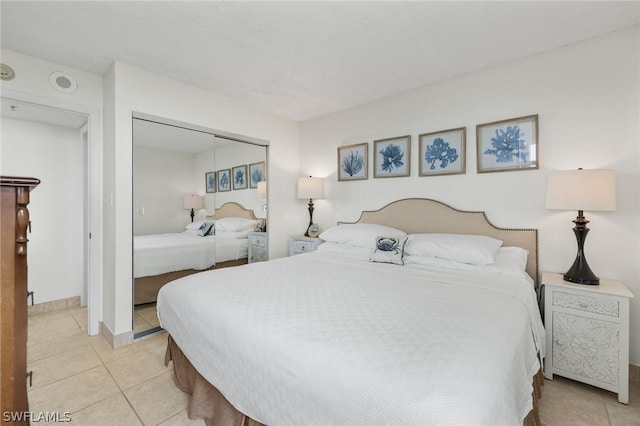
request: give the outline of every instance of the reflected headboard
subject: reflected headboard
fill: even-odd
[[[257,218],[254,213],[252,209],[247,209],[239,203],[233,202],[227,202],[220,207],[215,210],[215,214],[212,218],[219,219],[225,217],[239,217],[251,219],[260,220],[263,228],[264,226],[264,219]]]
[[[359,219],[355,222],[339,222],[343,223],[374,223],[393,227],[404,231],[409,234],[416,233],[444,233],[484,235],[504,241],[503,246],[515,246],[525,248],[529,253],[526,271],[532,278],[537,287],[538,281],[538,236],[537,229],[510,229],[497,227],[490,222],[483,211],[466,211],[458,210],[444,203],[432,199],[410,198],[392,202],[378,210],[372,211],[363,211]]]

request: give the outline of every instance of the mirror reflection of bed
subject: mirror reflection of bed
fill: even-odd
[[[133,118],[133,248],[133,337],[138,338],[160,330],[155,304],[158,290],[166,283],[178,278],[210,269],[236,266],[247,263],[248,241],[247,232],[223,232],[216,239],[213,228],[208,235],[202,235],[206,230],[199,228],[204,224],[209,225],[224,217],[228,224],[231,219],[246,220],[251,228],[266,225],[266,200],[260,198],[254,184],[248,184],[242,189],[230,185],[229,191],[218,192],[206,187],[205,174],[244,165],[261,164],[266,172],[266,146],[221,137],[214,130],[208,131],[197,126],[177,125],[173,122],[163,123],[145,118]],[[186,198],[198,199],[192,219]]]

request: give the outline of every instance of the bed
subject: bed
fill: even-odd
[[[199,235],[198,231],[203,222],[210,225],[223,218],[230,220],[260,221],[253,212],[234,202],[229,202],[216,209],[213,217],[187,225],[184,232],[134,236],[134,305],[138,305],[155,302],[160,288],[168,282],[189,275],[206,270],[246,264],[248,248],[247,230],[243,229],[242,232],[220,232],[216,238],[213,228],[205,235]],[[226,234],[233,234],[228,239]],[[255,226],[251,224],[251,231]]]
[[[363,215],[353,224],[341,224],[320,234],[325,241],[316,252],[187,277],[163,287],[158,298],[158,317],[169,336],[165,362],[172,359],[177,387],[190,394],[189,418],[203,418],[207,424],[540,424],[536,409],[544,347],[544,332],[536,300],[537,266],[537,230],[503,229],[491,225],[482,212],[463,212],[431,199],[404,199]],[[494,263],[484,259],[488,252]]]

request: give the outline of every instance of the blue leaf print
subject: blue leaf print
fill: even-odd
[[[356,150],[351,150],[345,158],[343,158],[342,165],[341,164],[342,170],[350,176],[354,176],[362,170],[364,166],[364,157]]]
[[[243,186],[245,183],[245,174],[243,170],[237,170],[235,176],[235,184],[239,186]]]
[[[229,177],[227,173],[223,173],[221,178],[220,181],[220,187],[223,188],[228,188],[229,184]]]
[[[263,178],[263,174],[262,170],[258,168],[254,168],[251,174],[251,180],[253,185],[257,185],[257,183],[264,180]]]
[[[208,188],[215,188],[215,179],[214,175],[209,175],[207,184]]]
[[[493,147],[486,150],[482,153],[488,155],[492,155],[496,157],[496,162],[501,163],[509,163],[514,161],[514,157],[523,162],[528,162],[528,145],[518,126],[514,125],[515,126],[508,126],[506,131],[502,129],[497,129],[496,134],[491,140],[491,146]]]
[[[435,165],[436,161],[440,161],[439,167],[444,169],[451,163],[455,162],[460,157],[455,148],[451,148],[449,144],[441,138],[436,138],[431,145],[427,146],[425,153],[425,160],[431,164],[430,169],[434,171],[436,167]]]
[[[389,144],[383,149],[379,151],[383,158],[383,162],[381,166],[382,171],[392,172],[393,168],[398,168],[404,165],[403,159],[404,153],[399,145]]]

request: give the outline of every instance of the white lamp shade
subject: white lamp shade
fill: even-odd
[[[324,181],[322,178],[306,177],[301,177],[298,181],[298,187],[297,194],[299,199],[320,199],[324,198]]]
[[[258,199],[266,199],[267,195],[266,191],[267,191],[266,185],[266,181],[261,181],[257,183],[257,189]]]
[[[185,195],[184,198],[184,209],[201,209],[203,205],[202,196],[196,195],[190,194],[192,195]]]
[[[545,207],[548,209],[567,210],[606,211],[614,211],[616,207],[616,191],[615,174],[613,170],[604,169],[582,170],[559,171],[552,173],[548,178]]]

